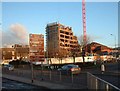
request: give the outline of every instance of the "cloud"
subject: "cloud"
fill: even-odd
[[[88,34],[87,37],[86,42],[88,43],[95,42],[96,40],[96,42],[104,37],[101,36],[93,35]],[[83,44],[83,35],[76,36],[78,37],[78,42],[81,44]]]
[[[23,25],[19,24],[13,24],[11,25],[10,25],[9,29],[6,31],[1,31],[0,33],[2,36],[2,46],[8,45],[19,44],[28,44],[28,34],[27,30]]]
[[[21,41],[21,39],[25,39],[26,41],[27,35],[28,34],[24,26],[20,24],[13,24],[10,26],[10,30],[13,35],[14,36],[20,39]]]
[[[94,41],[104,38],[101,36],[93,35],[89,35],[93,42]]]

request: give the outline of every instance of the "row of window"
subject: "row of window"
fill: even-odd
[[[60,34],[61,33],[69,35],[73,35],[73,33],[64,31],[65,30],[60,30]]]
[[[30,34],[30,38],[44,38],[44,35],[34,34]]]
[[[61,38],[60,40],[61,42],[68,42],[72,44],[77,44],[78,42],[77,41],[71,41],[66,39],[65,41],[64,39]],[[70,42],[69,41],[70,41]]]

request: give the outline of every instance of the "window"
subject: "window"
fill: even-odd
[[[6,54],[4,50],[3,53],[4,56]]]
[[[64,33],[64,31],[62,30],[60,30],[60,33]]]
[[[15,54],[13,50],[12,53],[13,56]]]
[[[44,38],[43,34],[41,37],[42,38]]]

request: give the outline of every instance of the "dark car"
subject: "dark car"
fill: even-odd
[[[81,70],[81,68],[76,65],[72,64],[67,64],[69,65],[65,65],[58,69],[59,72],[60,70],[61,74],[68,74],[66,75],[71,74],[79,74]]]
[[[5,69],[12,70],[13,71],[14,70],[14,66],[9,64],[7,64],[3,65],[4,70]]]

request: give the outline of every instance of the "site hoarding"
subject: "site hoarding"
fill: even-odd
[[[43,62],[44,60],[44,35],[40,34],[29,34],[29,43],[30,47],[29,51],[30,61],[35,62]]]

